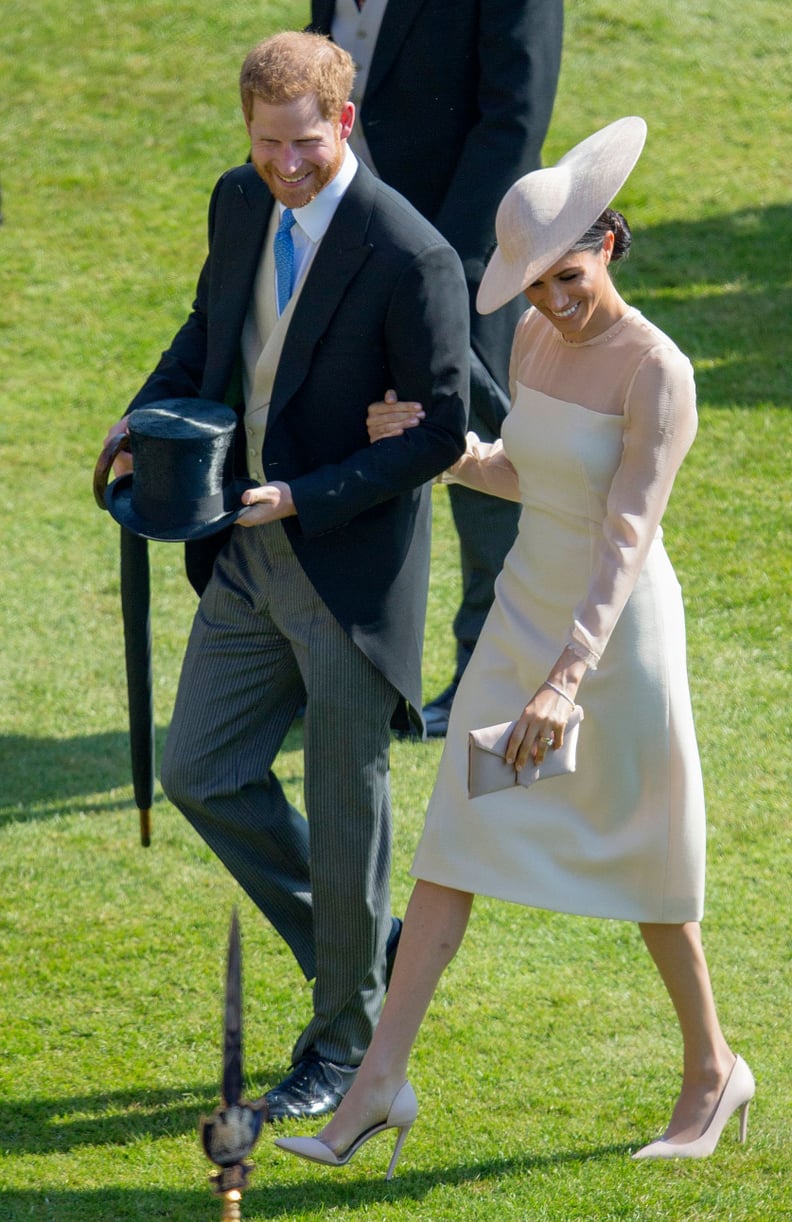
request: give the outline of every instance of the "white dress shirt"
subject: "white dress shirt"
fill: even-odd
[[[347,142],[342,165],[334,178],[305,206],[292,209],[296,222],[291,231],[294,245],[294,288],[298,286],[311,263],[318,247],[332,220],[336,210],[353,178],[357,169],[358,160]],[[286,206],[278,202],[278,225]],[[275,281],[271,290],[276,294]]]
[[[245,403],[246,458],[249,475],[260,483],[267,482],[262,463],[262,449],[268,421],[270,399],[282,346],[309,267],[358,166],[357,159],[347,145],[342,164],[337,174],[308,205],[293,210],[296,223],[291,230],[294,247],[294,286],[292,295],[282,315],[278,314],[275,261],[273,251],[273,241],[285,206],[280,203],[273,209],[241,338],[243,386]]]

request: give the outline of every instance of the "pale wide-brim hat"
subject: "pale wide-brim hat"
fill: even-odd
[[[501,201],[496,217],[497,246],[487,266],[478,291],[477,308],[480,314],[491,313],[514,298],[570,250],[595,222],[613,199],[628,177],[639,157],[645,143],[647,128],[645,121],[636,115],[620,119],[599,130],[572,148],[555,165],[528,173],[513,184]]]

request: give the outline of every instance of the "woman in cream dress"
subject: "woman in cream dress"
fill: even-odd
[[[522,291],[531,305],[515,331],[511,373],[512,406],[499,442],[482,446],[474,436],[449,478],[522,503],[520,530],[497,583],[493,606],[454,701],[443,756],[412,871],[416,878],[383,1017],[351,1091],[319,1138],[283,1138],[276,1144],[303,1157],[333,1165],[347,1161],[367,1138],[389,1126],[400,1132],[389,1176],[417,1108],[406,1074],[408,1056],[440,975],[462,941],[475,893],[568,913],[636,921],[676,1008],[684,1045],[683,1086],[664,1136],[638,1152],[638,1158],[701,1157],[711,1153],[731,1113],[740,1111],[742,1138],[754,1083],[746,1063],[731,1051],[719,1025],[700,936],[705,858],[704,798],[685,664],[685,627],[680,588],[663,546],[661,521],[677,471],[696,434],[695,393],[691,365],[670,339],[621,299],[608,267],[629,250],[630,234],[623,216],[606,206],[637,160],[646,133],[642,119],[619,120],[574,148],[557,166],[527,175],[506,194],[498,213],[498,246],[481,285],[478,308],[486,313]],[[576,772],[470,799],[467,790],[468,731],[516,719],[505,757],[518,768],[562,746],[567,720],[579,697],[583,709]],[[421,422],[416,406],[387,403],[371,408],[371,435],[383,440]]]
[[[572,340],[537,308],[522,316],[513,347],[512,409],[505,422],[502,442],[484,446],[469,438],[468,453],[455,468],[453,477],[473,487],[523,502],[520,531],[498,580],[497,598],[453,708],[441,767],[412,871],[417,877],[460,889],[565,912],[650,922],[696,921],[701,917],[704,861],[704,801],[685,665],[685,627],[679,586],[664,550],[659,523],[676,471],[697,429],[691,364],[666,337],[632,308],[590,339]],[[567,624],[570,663],[589,672],[581,698],[584,709],[576,772],[527,789],[519,787],[470,800],[467,795],[467,731],[512,720],[548,676],[573,697],[577,685],[554,668]],[[563,697],[547,688],[549,712],[565,713]]]

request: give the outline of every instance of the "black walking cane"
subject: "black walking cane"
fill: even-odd
[[[151,841],[151,811],[154,796],[155,744],[150,613],[150,576],[147,540],[121,526],[120,535],[120,576],[122,613],[124,633],[132,778],[135,801],[139,809],[141,845],[148,847]],[[112,438],[101,454],[94,473],[94,496],[100,508],[106,509],[104,494],[110,469],[119,451],[129,448],[128,435],[120,434]]]
[[[120,566],[121,600],[124,631],[132,778],[135,801],[139,809],[141,845],[148,848],[151,840],[151,810],[154,795],[155,745],[150,608],[150,576],[147,540],[120,527]]]

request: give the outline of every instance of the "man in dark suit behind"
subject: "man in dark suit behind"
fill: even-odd
[[[484,440],[496,439],[508,407],[508,361],[514,329],[522,307],[518,300],[487,317],[476,314],[475,296],[489,254],[495,243],[494,220],[499,200],[518,177],[537,168],[556,93],[562,46],[563,0],[364,0],[311,0],[312,29],[329,34],[350,52],[359,66],[353,95],[360,115],[351,139],[352,147],[367,165],[414,204],[443,234],[462,257],[470,296],[472,344],[470,426]],[[460,546],[463,592],[454,624],[458,664],[451,685],[424,710],[429,735],[444,735],[455,690],[492,601],[494,581],[516,533],[519,506],[453,485],[449,494]],[[397,386],[399,398],[410,398]]]
[[[318,1115],[334,1109],[351,1082],[377,1021],[386,983],[387,950],[396,930],[389,903],[391,833],[388,762],[391,723],[398,714],[420,722],[420,662],[430,554],[430,489],[426,481],[455,461],[464,447],[469,352],[467,291],[459,258],[434,228],[392,189],[377,181],[347,147],[356,112],[349,99],[354,69],[348,53],[315,33],[284,33],[255,47],[244,63],[240,85],[253,162],[225,173],[214,189],[209,212],[209,249],[191,314],[129,408],[176,396],[228,401],[239,411],[239,454],[258,486],[244,495],[248,507],[215,561],[192,628],[162,766],[162,786],[287,942],[307,979],[314,978],[314,1015],[293,1049],[291,1074],[266,1095],[271,1117]],[[425,406],[426,421],[403,437],[369,445],[366,410],[392,384]],[[305,691],[304,819],[287,800],[272,766]],[[289,237],[286,265],[273,251]]]

